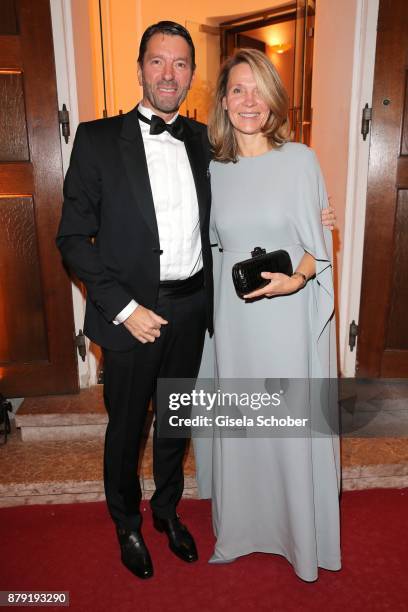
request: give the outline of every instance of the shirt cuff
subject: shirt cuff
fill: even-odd
[[[119,313],[115,318],[113,321],[114,325],[118,325],[123,323],[136,309],[138,305],[138,304],[135,300],[131,300],[127,306],[121,311]]]

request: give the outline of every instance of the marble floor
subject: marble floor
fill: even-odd
[[[104,499],[102,473],[103,439],[60,440],[39,442],[22,442],[18,432],[14,432],[9,438],[7,445],[0,447],[0,506],[7,506],[44,503],[65,503],[85,501],[96,501]],[[392,438],[350,438],[342,440],[342,490],[408,486],[408,443],[406,439]],[[141,481],[144,497],[149,498],[154,488],[152,472],[152,439],[147,437],[140,469]],[[197,497],[194,457],[190,447],[184,463],[185,477],[185,488],[184,495],[188,497]]]
[[[55,503],[67,503],[85,501],[98,501],[104,499],[102,475],[103,438],[93,438],[74,440],[52,440],[23,442],[19,433],[15,428],[6,445],[0,447],[0,507],[30,504]],[[144,441],[144,447],[140,465],[141,484],[144,498],[149,499],[154,489],[152,470],[152,437],[147,437]],[[193,451],[189,449],[184,461],[185,483],[184,497],[197,497]]]
[[[63,503],[104,500],[102,474],[103,430],[106,425],[106,417],[103,407],[101,387],[80,393],[76,402],[71,398],[57,397],[44,399],[32,398],[24,402],[12,424],[13,430],[6,445],[0,445],[0,507],[44,503]],[[376,388],[362,385],[357,394],[351,387],[342,395],[342,420],[345,432],[341,442],[342,460],[342,490],[396,487],[408,487],[408,395],[404,385],[396,391],[388,385],[381,385]],[[140,464],[141,481],[144,498],[149,498],[154,490],[152,471],[152,437],[146,428],[145,445]],[[194,457],[191,446],[185,458],[185,497],[197,497]],[[33,430],[22,439],[21,431],[25,428]]]

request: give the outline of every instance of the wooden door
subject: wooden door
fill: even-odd
[[[356,373],[358,377],[408,377],[408,136],[408,5],[406,0],[380,0],[374,82],[365,236]]]
[[[78,382],[71,288],[55,245],[55,238],[61,209],[63,177],[50,9],[48,0],[0,0],[0,392],[9,397],[74,392],[78,390]]]
[[[279,6],[258,13],[254,13],[221,23],[221,58],[225,59],[233,53],[236,49],[244,47],[257,48],[267,52],[274,49],[260,40],[260,29],[281,24],[293,24],[293,35],[289,26],[283,34],[284,39],[293,55],[293,73],[290,79],[291,85],[286,84],[290,100],[289,117],[292,130],[292,140],[310,145],[312,117],[311,101],[315,5],[314,0],[295,0],[290,3],[283,3]],[[278,71],[280,66],[275,61]],[[281,31],[279,37],[283,36]]]
[[[292,130],[294,134],[293,141],[300,142],[310,145],[312,115],[311,102],[314,32],[315,6],[313,0],[296,0],[296,18],[293,93],[293,108],[290,109]]]

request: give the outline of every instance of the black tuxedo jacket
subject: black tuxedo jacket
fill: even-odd
[[[138,342],[123,325],[115,325],[111,322],[132,298],[145,307],[155,310],[160,279],[160,248],[158,231],[143,142],[136,109],[116,117],[79,124],[64,185],[64,205],[57,238],[57,244],[67,265],[85,285],[87,290],[87,302],[84,329],[87,336],[101,346],[114,350],[128,350]],[[194,178],[198,200],[208,317],[208,330],[212,333],[213,290],[211,249],[209,241],[210,183],[208,170],[210,151],[205,125],[183,117],[186,149]]]

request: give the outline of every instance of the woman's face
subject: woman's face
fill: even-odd
[[[226,95],[222,101],[224,109],[227,109],[228,116],[235,130],[248,135],[260,133],[262,128],[269,116],[270,110],[258,91],[256,82],[251,67],[246,63],[241,63],[230,69]]]

